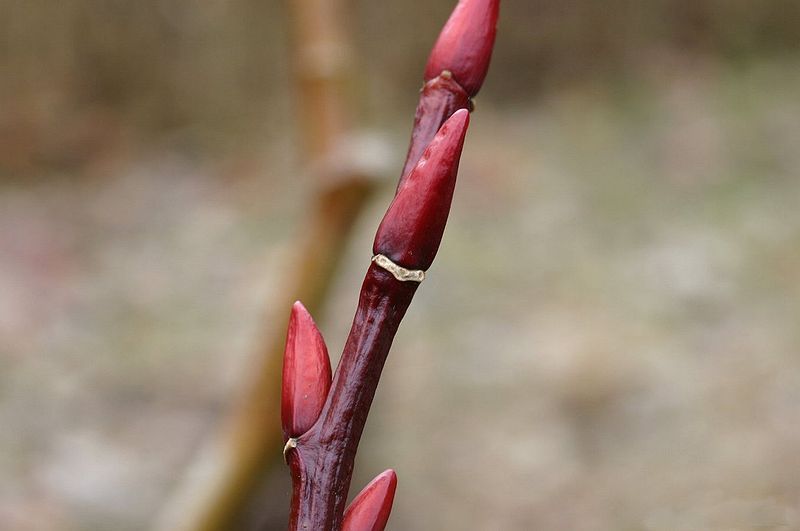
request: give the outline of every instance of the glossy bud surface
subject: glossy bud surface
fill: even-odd
[[[481,88],[488,70],[495,39],[500,0],[460,0],[441,32],[432,50],[426,66],[424,79],[428,81],[448,70],[470,96],[475,96]]]
[[[459,161],[469,120],[469,112],[465,109],[459,109],[441,127],[410,174],[402,182],[377,231],[373,248],[374,254],[382,254],[404,268],[426,270],[431,264],[438,250],[449,212],[456,180]]]
[[[298,301],[293,304],[287,335],[283,366],[281,413],[284,439],[298,436],[310,429],[319,416],[327,396],[331,383],[331,368],[326,345],[322,336],[307,309]]]

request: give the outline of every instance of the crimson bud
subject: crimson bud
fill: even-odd
[[[397,484],[397,477],[394,470],[390,469],[380,474],[367,485],[355,498],[345,512],[341,531],[383,531],[390,515]]]
[[[495,39],[500,0],[460,0],[442,30],[430,54],[425,71],[424,78],[426,82],[447,71],[451,72],[453,77],[472,98],[477,94],[486,76]]]
[[[459,160],[469,120],[469,112],[465,109],[459,109],[443,124],[412,171],[402,182],[377,231],[373,247],[374,254],[383,254],[402,267],[426,270],[431,264],[438,250],[449,212],[456,180]]]
[[[326,345],[322,336],[306,308],[297,300],[292,308],[288,329],[283,364],[281,414],[283,431],[285,440],[301,435],[310,429],[319,416],[327,396],[331,383],[331,368]]]

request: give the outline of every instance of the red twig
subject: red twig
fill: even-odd
[[[287,442],[284,452],[294,481],[289,530],[326,530],[365,531],[383,529],[391,509],[396,480],[393,470],[380,475],[358,496],[345,517],[345,507],[356,451],[391,342],[416,290],[437,253],[449,212],[461,152],[469,120],[469,98],[477,92],[486,74],[494,38],[499,0],[461,0],[442,32],[429,59],[406,165],[397,192],[376,234],[373,250],[375,256],[364,280],[353,324],[329,391],[326,376],[327,353],[322,338],[302,305],[294,305],[284,365],[283,410],[284,431]]]
[[[446,23],[431,52],[425,68],[424,83],[416,111],[409,148],[400,180],[400,184],[416,164],[422,153],[444,121],[460,108],[472,109],[471,98],[478,94],[487,72],[495,39],[500,0],[461,0]]]

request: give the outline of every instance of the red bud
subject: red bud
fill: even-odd
[[[390,515],[397,484],[397,477],[395,471],[390,469],[382,473],[370,482],[356,497],[345,512],[341,531],[383,531]]]
[[[427,62],[424,78],[427,82],[439,75],[445,70],[450,71],[457,82],[472,96],[477,94],[486,76],[495,39],[500,0],[460,0],[442,30]]]
[[[401,184],[378,229],[373,246],[373,253],[384,255],[405,268],[426,270],[432,262],[439,247],[449,212],[457,174],[459,160],[469,120],[469,112],[465,109],[459,109],[444,123],[426,149],[416,166]]]
[[[407,158],[402,171],[398,189],[405,178],[416,165],[425,149],[429,144],[442,124],[457,110],[461,108],[470,108],[470,98],[463,88],[450,77],[439,76],[427,82],[423,86],[415,116]]]
[[[310,429],[319,416],[327,396],[331,383],[331,369],[327,349],[323,338],[307,309],[298,300],[293,306],[289,323],[283,365],[282,395],[281,412],[284,440],[301,435]]]

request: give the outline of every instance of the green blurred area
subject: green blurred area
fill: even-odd
[[[800,356],[800,211],[794,206],[800,194],[800,1],[688,0],[535,1],[503,0],[496,52],[470,128],[451,219],[438,260],[411,307],[391,353],[359,453],[354,490],[388,466],[398,469],[399,488],[389,529],[584,530],[800,529]],[[283,311],[270,306],[288,274],[289,256],[312,193],[300,150],[290,67],[287,5],[271,1],[0,1],[0,426],[0,528],[16,531],[147,529],[236,395],[262,332],[262,317]],[[399,170],[426,55],[453,2],[350,2],[346,24],[355,54],[348,83],[357,125],[383,132],[394,152],[374,151]],[[392,176],[362,219],[320,324],[335,359],[348,330],[374,230],[393,189]],[[253,507],[253,528],[283,529],[289,476],[281,469],[264,493],[268,515]]]

